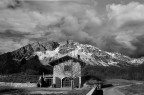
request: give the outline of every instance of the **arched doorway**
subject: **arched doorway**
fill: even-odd
[[[65,78],[63,78],[62,81],[62,87],[71,87],[71,79],[67,77]]]

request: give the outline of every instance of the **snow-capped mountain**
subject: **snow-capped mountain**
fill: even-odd
[[[85,44],[81,44],[77,42],[71,41],[73,40],[67,40],[69,41],[60,42],[60,43],[52,41],[48,42],[35,42],[27,45],[15,51],[7,53],[0,55],[0,64],[6,64],[10,62],[8,61],[13,61],[18,64],[24,59],[29,60],[35,56],[37,55],[40,62],[44,65],[49,65],[49,62],[60,58],[67,55],[75,58],[79,58],[77,57],[80,56],[80,60],[81,60],[87,64],[89,65],[108,66],[125,66],[141,64],[144,62],[144,58],[141,58],[137,59],[131,58],[127,56],[125,56],[119,53],[113,53],[105,51],[102,50],[98,48],[91,45]]]
[[[133,64],[133,65],[137,64],[141,64],[144,60],[144,59],[133,59],[127,56],[125,56],[119,53],[112,53],[100,50],[100,49],[91,45],[85,44],[81,44],[77,42],[75,42],[71,40],[67,41],[64,42],[60,43],[59,42],[59,46],[53,50],[39,51],[38,51],[33,54],[37,55],[44,65],[47,65],[50,61],[61,58],[62,57],[67,55],[72,57],[77,58],[79,54],[81,60],[90,65],[94,65],[107,66],[113,65],[115,66],[119,66],[124,65],[122,66],[129,65]]]

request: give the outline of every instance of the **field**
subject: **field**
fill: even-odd
[[[37,83],[39,76],[40,75],[28,75],[20,74],[16,75],[17,74],[13,75],[6,75],[0,76],[0,82],[7,82],[20,83],[27,83],[25,82]]]
[[[111,79],[106,81],[109,83],[112,83],[113,85],[118,87],[118,89],[126,95],[144,95],[144,82],[142,81],[129,80],[119,79]]]
[[[91,88],[81,89],[75,89],[73,90],[69,89],[71,90],[63,89],[55,89],[57,90],[53,89],[44,88],[30,87],[14,87],[7,85],[0,85],[0,95],[3,94],[12,94],[16,95],[14,94],[19,95],[19,94],[26,95],[86,95],[86,94],[90,89]],[[28,82],[33,83],[37,83],[39,76],[40,75],[30,75],[20,74],[16,74],[14,75],[6,75],[0,76],[0,82],[11,83],[26,83]],[[64,94],[60,93],[62,92],[67,92]],[[58,93],[56,94],[53,93]],[[49,94],[50,93],[52,94]]]
[[[119,79],[107,79],[106,82],[110,84],[113,84],[115,86],[120,86],[127,85],[131,85],[137,83],[139,81],[131,80]]]
[[[27,91],[23,89],[13,88],[15,87],[4,86],[0,86],[0,95],[10,95],[8,94],[12,95],[16,95],[25,94],[23,95],[27,94]]]
[[[91,88],[85,88],[70,90],[72,89],[66,89],[62,88],[64,89],[58,88],[60,89],[52,88],[39,88],[33,87],[35,88],[31,87],[33,88],[17,88],[5,86],[0,86],[0,95],[6,94],[7,95],[7,94],[16,95],[86,95],[90,89]]]
[[[15,88],[16,87],[2,86],[1,84],[0,89],[0,94],[15,94],[32,95],[36,95],[34,94],[41,95],[86,95],[91,88],[90,87],[79,89],[70,90],[62,89],[53,89],[45,88],[29,87],[31,88],[27,87]],[[126,94],[124,95],[144,95],[144,84],[137,84],[139,83],[143,83],[140,81],[131,80],[117,79],[108,79],[104,82],[107,84],[112,84],[114,86],[118,86],[118,87],[120,86],[119,90],[124,93]],[[20,74],[18,75],[6,75],[0,76],[0,82],[4,82],[21,83],[28,83],[26,82],[32,83],[36,83],[39,77],[39,75],[28,75]],[[61,93],[64,92],[64,94]],[[123,86],[125,87],[120,87]],[[58,94],[55,94],[56,93]]]
[[[144,95],[144,84],[133,84],[133,85],[121,88],[120,87],[120,92],[121,90],[124,94],[125,92],[125,95]]]

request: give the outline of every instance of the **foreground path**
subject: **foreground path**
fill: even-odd
[[[126,95],[124,94],[117,89],[119,87],[112,87],[110,88],[105,88],[103,91],[103,95]],[[92,94],[95,89],[96,88],[92,88],[86,95],[92,95]]]
[[[124,94],[117,89],[120,88],[128,86],[131,86],[131,83],[130,85],[126,85],[113,87],[111,88],[107,88],[102,91],[104,91],[104,95],[126,95]],[[138,85],[139,84],[144,84],[140,82],[136,82],[138,83],[134,83]]]
[[[126,95],[124,94],[117,89],[117,87],[113,87],[111,88],[107,88],[102,91],[104,91],[104,95]]]

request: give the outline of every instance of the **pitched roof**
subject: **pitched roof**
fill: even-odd
[[[52,66],[58,65],[58,64],[69,60],[73,60],[74,62],[78,62],[82,65],[80,66],[84,66],[86,63],[81,60],[82,59],[72,57],[67,55],[65,56],[60,58],[52,61],[48,63]]]

